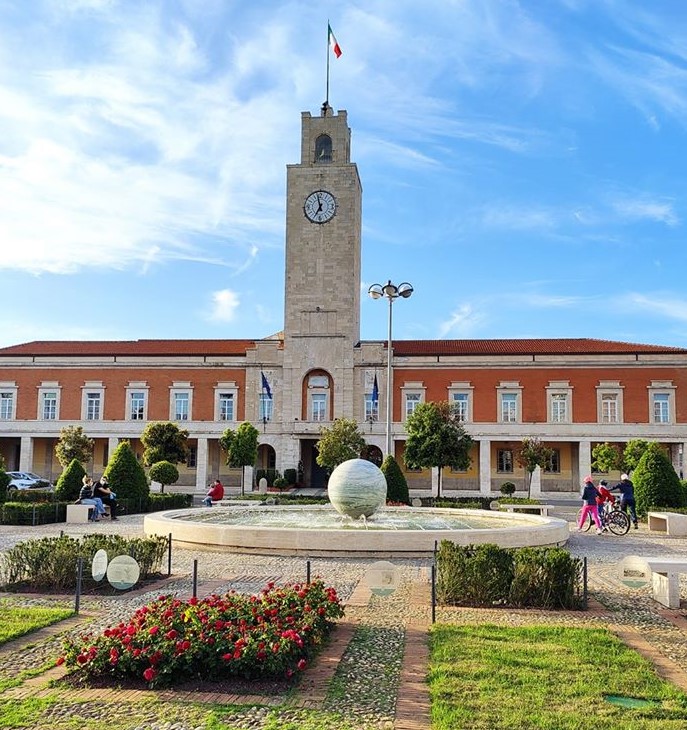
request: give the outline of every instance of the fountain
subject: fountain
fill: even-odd
[[[383,474],[376,466],[365,460],[355,459],[343,463],[332,472],[328,489],[332,505],[323,506],[300,505],[288,506],[227,503],[215,508],[174,510],[146,515],[143,528],[147,535],[171,535],[175,542],[199,547],[264,554],[322,556],[391,557],[430,556],[437,541],[448,540],[460,544],[495,543],[505,547],[560,545],[567,541],[569,533],[567,521],[549,517],[472,509],[384,507],[385,483]]]

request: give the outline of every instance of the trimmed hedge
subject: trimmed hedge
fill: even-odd
[[[5,589],[27,588],[33,590],[52,592],[75,591],[77,574],[76,568],[78,557],[84,558],[83,588],[87,590],[108,586],[107,580],[99,583],[91,578],[90,569],[94,555],[100,549],[106,550],[109,560],[118,555],[129,555],[137,561],[141,571],[139,580],[144,581],[159,573],[168,548],[167,538],[160,536],[145,538],[126,538],[118,535],[92,534],[78,539],[65,535],[22,542],[0,555],[0,581]]]
[[[582,560],[571,556],[565,549],[556,547],[526,548],[502,548],[494,544],[460,546],[445,540],[440,543],[437,555],[437,597],[439,602],[445,605],[460,605],[486,607],[502,606],[515,607],[537,607],[551,609],[582,609]]]

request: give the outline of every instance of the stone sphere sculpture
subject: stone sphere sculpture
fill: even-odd
[[[362,516],[369,517],[385,504],[387,487],[386,479],[379,467],[369,461],[362,459],[351,459],[342,463],[333,470],[328,483],[328,493],[330,502],[339,513],[356,519]]]

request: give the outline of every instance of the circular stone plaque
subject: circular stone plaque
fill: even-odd
[[[107,571],[107,578],[110,584],[115,588],[121,590],[125,590],[135,585],[139,578],[140,574],[140,567],[135,559],[127,555],[121,555],[115,557],[109,564]]]
[[[385,504],[387,487],[386,479],[382,471],[372,462],[362,459],[352,459],[342,463],[333,470],[328,483],[328,495],[331,503],[339,513],[356,519],[362,516],[368,517]]]
[[[99,549],[94,555],[92,562],[91,570],[92,576],[95,581],[101,581],[106,575],[108,564],[108,559],[107,552],[103,549]]]
[[[645,559],[637,556],[627,556],[619,563],[619,579],[625,585],[631,588],[642,588],[651,584],[652,580],[652,572]]]
[[[393,594],[397,589],[399,582],[399,572],[395,565],[387,561],[378,561],[369,566],[365,574],[365,581],[372,594],[380,596],[387,596]]]

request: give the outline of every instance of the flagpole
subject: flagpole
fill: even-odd
[[[329,27],[330,29],[329,18],[328,21],[327,39],[326,46],[326,96],[324,104],[325,110],[328,105],[329,91],[330,60],[329,41],[330,43],[329,34]]]

